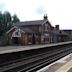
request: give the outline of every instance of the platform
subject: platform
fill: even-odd
[[[23,46],[8,46],[0,47],[0,54],[10,53],[14,52],[23,51],[27,50],[36,49],[47,47],[57,46],[60,45],[72,43],[72,41],[68,41],[70,42],[65,42],[57,43],[49,44],[39,45],[35,45]]]
[[[68,55],[53,63],[37,71],[38,72],[72,72],[72,53]]]

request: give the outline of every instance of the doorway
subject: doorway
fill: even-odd
[[[19,44],[18,37],[14,37],[12,38],[13,44],[19,45],[17,44]]]

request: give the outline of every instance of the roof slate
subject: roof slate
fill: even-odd
[[[14,23],[13,26],[18,26],[29,25],[40,25],[46,20],[37,20],[33,21],[27,21]]]

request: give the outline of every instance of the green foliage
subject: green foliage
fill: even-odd
[[[17,16],[16,13],[13,17],[13,18],[12,22],[15,23],[20,21]]]
[[[3,31],[3,15],[0,11],[0,37],[2,35]]]
[[[16,15],[16,13],[14,16],[10,16],[12,15],[7,11],[3,12],[5,13],[0,12],[0,36],[4,35],[12,26],[13,23],[18,22],[20,21]]]

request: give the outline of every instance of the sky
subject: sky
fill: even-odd
[[[72,0],[0,0],[0,11],[5,12],[3,11],[8,11],[12,14],[10,15],[17,14],[18,18],[22,21],[38,20],[42,20],[45,13],[46,15],[47,13],[48,19],[51,23],[53,25],[51,26],[60,25],[60,29],[72,29]]]

